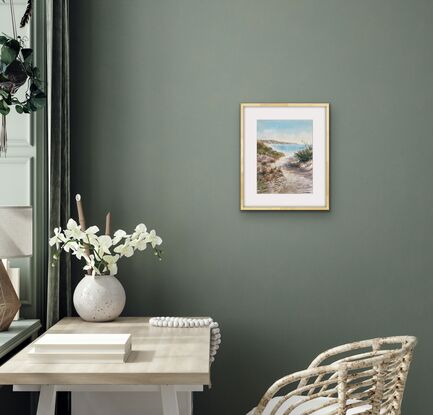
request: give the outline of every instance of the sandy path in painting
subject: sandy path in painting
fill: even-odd
[[[277,193],[291,193],[298,194],[313,193],[313,175],[312,161],[307,163],[300,167],[296,167],[294,158],[290,156],[286,156],[278,159],[274,164],[274,166],[280,168],[287,182],[284,189],[279,189]]]

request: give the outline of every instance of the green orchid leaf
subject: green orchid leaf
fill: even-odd
[[[5,36],[0,36],[0,45],[1,45],[5,44],[8,40],[9,39]]]
[[[24,111],[22,106],[20,105],[16,105],[15,108],[17,112],[17,113],[22,114]]]

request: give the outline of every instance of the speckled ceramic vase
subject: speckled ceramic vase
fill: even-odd
[[[124,309],[126,298],[125,292],[123,287],[116,277],[111,275],[95,276],[86,275],[78,284],[74,292],[73,301],[76,311],[83,320],[91,322],[102,322],[111,321],[118,317]]]

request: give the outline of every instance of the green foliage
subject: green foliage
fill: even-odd
[[[42,86],[42,82],[39,78],[39,69],[33,66],[33,50],[29,48],[24,48],[23,43],[21,38],[15,39],[3,34],[0,38],[0,114],[7,115],[10,111],[10,106],[15,106],[17,113],[30,113],[36,111],[45,105],[46,96]],[[25,99],[21,102],[16,96],[18,91],[27,81],[27,89],[25,95]]]
[[[274,150],[270,147],[264,143],[260,142],[262,141],[257,141],[257,155],[265,155],[277,159],[283,156],[284,156],[284,154],[280,152]]]
[[[8,39],[2,46],[0,54],[0,58],[2,63],[7,66],[8,65],[15,61],[19,53],[21,47],[19,42],[15,39]]]
[[[313,159],[313,146],[311,145],[307,145],[304,149],[300,150],[294,154],[294,156],[298,162],[299,163],[304,163],[309,161]]]
[[[6,103],[4,99],[1,99],[0,102],[0,114],[2,115],[6,115],[10,112],[10,108],[7,103]]]

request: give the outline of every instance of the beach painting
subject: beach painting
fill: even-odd
[[[257,120],[257,193],[264,193],[307,194],[313,192],[313,120]]]
[[[329,210],[329,173],[330,169],[329,152],[329,103],[245,103],[241,105],[240,122],[241,139],[240,144],[240,192],[241,210]]]

